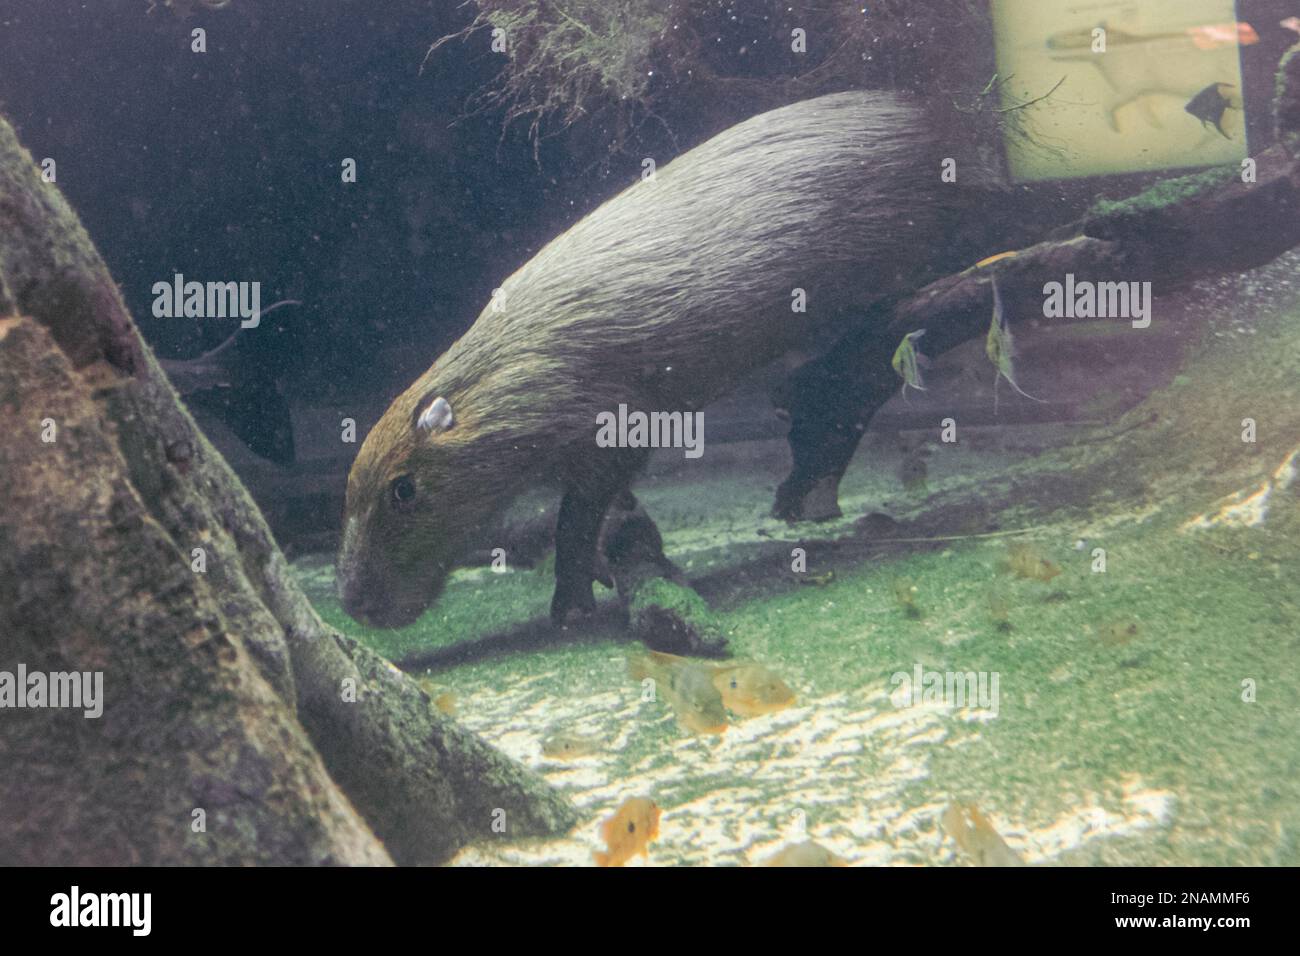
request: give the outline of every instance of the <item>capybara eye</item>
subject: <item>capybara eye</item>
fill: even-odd
[[[400,505],[409,503],[416,496],[416,487],[413,478],[409,475],[401,475],[391,483],[391,495],[394,503]]]

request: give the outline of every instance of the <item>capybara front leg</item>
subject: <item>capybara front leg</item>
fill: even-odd
[[[596,546],[601,522],[618,489],[594,493],[571,488],[564,493],[558,515],[556,530],[556,583],[551,608],[551,623],[561,627],[568,623],[571,617],[589,614],[596,608],[592,588],[595,577]]]
[[[596,607],[591,587],[598,574],[597,550],[602,522],[614,499],[625,495],[632,508],[636,506],[628,487],[649,457],[648,450],[619,449],[616,453],[597,462],[590,460],[572,473],[560,506],[556,527],[556,585],[551,607],[551,620],[557,626],[564,626],[571,616],[589,614]],[[613,585],[606,572],[600,576],[605,584]]]

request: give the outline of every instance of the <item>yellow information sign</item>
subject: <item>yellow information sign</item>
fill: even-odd
[[[1013,179],[1024,181],[1123,173],[1239,162],[1246,154],[1239,48],[1259,41],[1251,25],[1238,21],[1232,0],[992,0],[1002,107],[1020,113],[1008,127],[1008,159]]]

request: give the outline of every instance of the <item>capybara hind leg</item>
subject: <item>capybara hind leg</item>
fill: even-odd
[[[785,412],[790,422],[788,437],[793,463],[788,476],[777,489],[772,515],[787,521],[822,520],[839,517],[838,486],[873,414],[893,395],[898,383],[890,364],[892,349],[869,320],[868,327],[849,334],[824,355],[802,366],[773,395],[774,404]]]

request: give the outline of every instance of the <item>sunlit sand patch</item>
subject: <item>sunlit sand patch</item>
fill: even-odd
[[[1294,482],[1300,467],[1300,445],[1288,454],[1277,468],[1255,490],[1242,489],[1216,502],[1214,511],[1201,514],[1185,522],[1181,527],[1182,531],[1206,529],[1216,527],[1257,527],[1265,522],[1273,492],[1286,490]]]
[[[1122,812],[1115,812],[1102,807],[1096,796],[1088,796],[1053,822],[1039,827],[1027,827],[1003,814],[983,808],[994,829],[1025,862],[1032,865],[1050,863],[1067,851],[1075,850],[1091,841],[1131,836],[1152,828],[1167,825],[1171,816],[1175,798],[1171,792],[1148,788],[1136,775],[1127,775],[1123,781]],[[969,864],[969,860],[943,832],[941,826],[933,830],[935,860],[955,864]],[[933,803],[916,809],[916,813],[930,815],[937,821],[947,804]]]
[[[508,843],[487,841],[461,851],[452,865],[593,865],[592,852],[601,848],[599,825],[629,796],[651,796],[663,810],[658,838],[650,845],[648,859],[637,857],[627,865],[755,865],[791,844],[813,839],[852,865],[958,864],[965,861],[937,824],[948,799],[916,805],[914,788],[930,778],[930,757],[939,747],[964,745],[979,737],[979,726],[993,718],[988,712],[934,703],[900,707],[884,686],[865,693],[836,693],[763,717],[739,721],[718,737],[682,734],[665,702],[642,702],[635,688],[600,693],[581,700],[546,692],[554,675],[543,674],[508,688],[459,688],[469,715],[464,723],[494,745],[531,766],[568,795],[580,812],[580,822],[567,838]],[[1174,798],[1131,777],[1125,779],[1121,811],[1108,810],[1091,796],[1052,823],[1032,828],[985,809],[1000,834],[1029,863],[1047,862],[1091,840],[1131,835],[1167,822]],[[549,729],[562,725],[608,742],[596,755],[569,762],[550,761],[540,756],[540,740]]]
[[[993,708],[973,707],[967,707],[959,710],[953,715],[956,719],[969,723],[986,723],[996,720],[998,715]]]
[[[1073,850],[1092,840],[1135,835],[1150,828],[1166,825],[1172,814],[1175,798],[1172,792],[1148,788],[1135,776],[1127,776],[1123,784],[1122,813],[1111,812],[1102,807],[1093,796],[1046,827],[1018,831],[1013,827],[1001,832],[1011,845],[1022,853],[1027,862],[1043,862],[1056,857],[1068,850]]]
[[[616,747],[588,767],[560,766],[539,759],[531,764],[551,782],[564,788],[583,815],[571,837],[555,841],[494,845],[489,841],[461,852],[456,865],[546,864],[591,865],[600,823],[629,795],[650,795],[664,810],[658,839],[650,846],[650,865],[747,865],[801,839],[812,838],[850,862],[888,863],[899,844],[893,822],[908,819],[901,792],[928,774],[928,752],[947,738],[940,707],[893,708],[882,691],[866,695],[836,694],[770,715],[738,722],[719,737],[676,736],[652,753],[631,761]],[[477,706],[472,728],[513,756],[536,754],[536,729],[530,738],[520,722],[544,713],[555,723],[571,713],[585,728],[626,743],[639,732],[661,734],[668,719],[661,705],[643,704],[618,694],[603,694],[600,707],[578,705],[531,691],[465,692]],[[493,713],[510,706],[520,708],[511,715]]]

